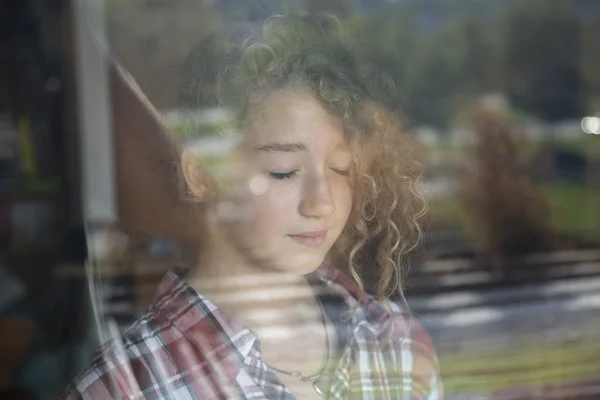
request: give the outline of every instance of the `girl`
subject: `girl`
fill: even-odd
[[[203,229],[197,266],[187,271],[169,271],[148,311],[125,332],[122,340],[113,340],[94,356],[87,369],[66,389],[66,399],[148,398],[185,399],[239,398],[272,399],[314,398],[415,399],[441,399],[442,393],[436,357],[430,338],[405,308],[389,299],[402,297],[401,278],[406,253],[416,247],[421,235],[419,223],[426,207],[417,186],[422,171],[409,138],[401,132],[396,118],[385,108],[382,87],[372,70],[361,63],[336,29],[325,28],[323,22],[301,19],[266,28],[263,39],[246,48],[234,73],[220,76],[217,91],[223,104],[237,111],[241,140],[230,155],[226,171],[209,165],[208,159],[189,149],[182,151],[181,164],[187,194],[199,202],[200,225]],[[365,294],[363,278],[377,278],[376,297]]]

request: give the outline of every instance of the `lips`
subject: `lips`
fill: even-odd
[[[327,234],[327,230],[318,231],[306,232],[294,235],[289,235],[290,238],[301,244],[308,246],[320,246],[325,242]]]

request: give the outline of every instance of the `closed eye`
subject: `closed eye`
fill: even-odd
[[[291,178],[296,174],[296,171],[292,171],[288,172],[283,172],[285,173],[277,172],[270,172],[269,175],[272,178],[278,180],[290,179]]]
[[[343,169],[331,168],[331,170],[340,175],[345,176],[349,176],[350,172],[350,170],[348,169]]]

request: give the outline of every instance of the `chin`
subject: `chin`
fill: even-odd
[[[324,260],[324,257],[316,257],[302,257],[294,262],[289,262],[289,260],[280,262],[277,269],[279,271],[296,275],[305,275],[310,274],[314,272],[320,267]]]

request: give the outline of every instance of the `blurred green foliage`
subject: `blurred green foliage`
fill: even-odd
[[[235,132],[236,126],[233,122],[207,123],[200,122],[182,121],[184,122],[174,123],[169,127],[169,131],[173,133],[176,136],[182,139],[192,139],[198,137],[202,137],[217,136]]]
[[[345,23],[351,34],[359,39],[364,53],[392,78],[396,85],[394,107],[403,114],[411,125],[429,125],[442,129],[451,127],[462,109],[479,96],[488,93],[501,93],[507,96],[513,106],[524,114],[544,120],[553,121],[581,117],[600,96],[600,51],[598,42],[600,14],[582,18],[571,2],[560,0],[530,0],[510,3],[501,7],[493,2],[431,2],[428,8],[414,1],[397,2],[360,11],[354,1],[334,0],[299,0],[290,2],[305,11],[333,13]],[[182,69],[183,81],[181,101],[190,106],[213,105],[215,101],[206,94],[213,93],[219,58],[224,57],[222,43],[212,37],[198,43]],[[233,18],[246,23],[249,17],[243,13]],[[428,21],[432,15],[444,15],[435,22]]]
[[[528,337],[519,338],[519,343],[511,343],[510,347],[502,345],[473,346],[472,348],[458,352],[449,352],[442,355],[440,361],[445,394],[468,393],[490,394],[498,390],[517,387],[534,387],[544,385],[558,385],[567,382],[576,382],[597,377],[597,372],[600,368],[600,349],[595,338],[586,338],[582,340],[557,342],[540,340],[539,335],[532,335]]]
[[[548,200],[552,226],[558,235],[570,237],[576,235],[582,235],[592,239],[600,240],[600,225],[596,222],[600,221],[599,208],[600,196],[582,185],[548,184],[540,187]],[[452,194],[448,196],[431,198],[430,204],[435,212],[435,218],[432,230],[451,230],[458,234],[466,235],[468,230],[466,228],[467,221],[466,216],[462,213],[458,198]]]
[[[478,95],[493,92],[504,93],[513,106],[534,117],[550,121],[581,117],[585,105],[600,93],[600,63],[597,36],[600,16],[589,20],[579,18],[570,2],[559,0],[530,0],[519,2],[485,16],[471,13],[464,8],[454,10],[448,5],[448,18],[434,27],[424,28],[419,26],[420,15],[407,3],[363,18],[364,30],[368,33],[370,45],[380,60],[380,65],[393,75],[398,87],[398,107],[412,123],[432,125],[439,128],[447,128],[462,108]]]

